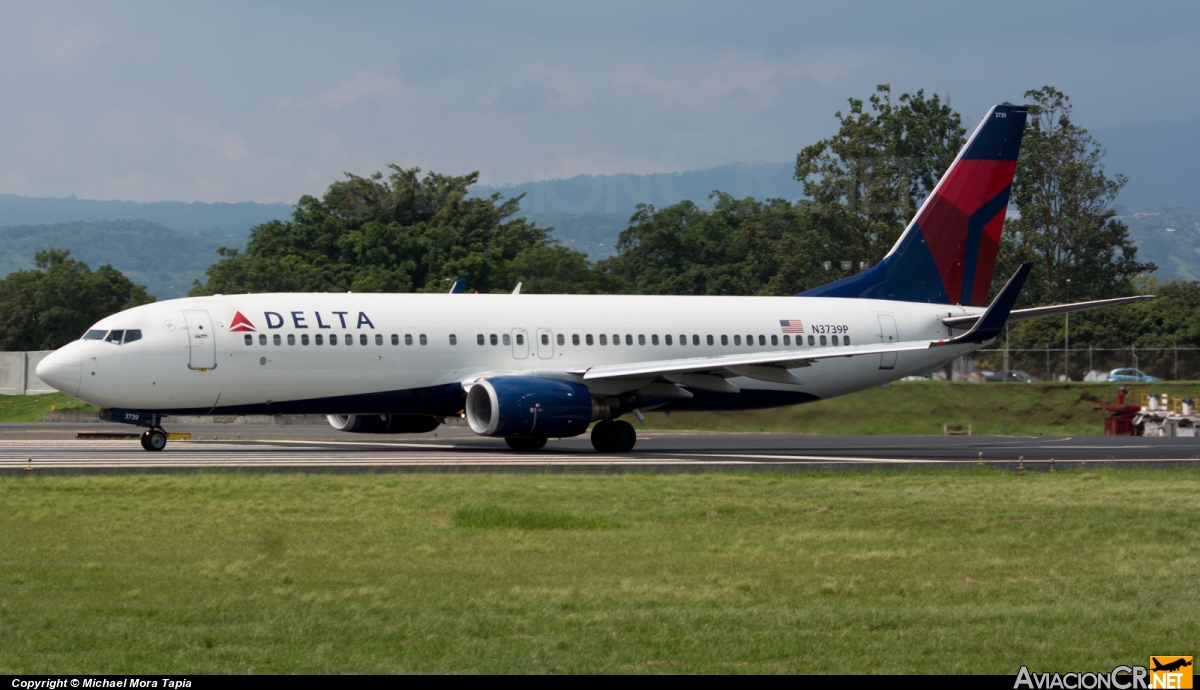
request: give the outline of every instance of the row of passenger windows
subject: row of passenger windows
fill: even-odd
[[[851,345],[850,336],[833,335],[828,342],[825,334],[818,337],[809,334],[807,341],[808,346]],[[586,335],[572,334],[571,343],[577,346],[582,342],[589,346],[609,344],[609,335],[600,333],[595,339],[591,333]],[[483,346],[489,343],[494,346],[501,344],[507,346],[512,344],[509,334],[486,336],[478,333],[477,344]],[[683,346],[701,346],[701,335],[678,335],[678,345]],[[745,335],[744,340],[745,346],[754,346],[757,337],[757,345],[765,347],[768,343],[768,335]],[[352,334],[345,334],[339,342],[352,347],[356,341]],[[664,335],[661,343],[671,347],[676,342],[673,335]],[[362,347],[371,343],[368,334],[359,334],[358,342]],[[635,335],[625,333],[623,343],[631,347],[635,341]],[[273,334],[270,341],[275,345],[282,345],[284,337],[280,334]],[[734,347],[743,345],[743,336],[739,334],[731,336]],[[611,337],[612,346],[622,345],[622,336],[614,333]],[[782,346],[793,347],[792,336],[782,335]],[[541,345],[550,346],[550,335],[544,332],[540,335]],[[316,345],[324,345],[324,334],[315,334],[312,341]],[[770,335],[769,340],[771,346],[780,346],[780,335]],[[338,334],[328,334],[329,345],[339,345]],[[310,335],[300,334],[299,341],[301,345],[310,345]],[[297,341],[296,334],[287,334],[286,339],[287,345],[295,345]],[[258,334],[257,339],[259,345],[268,345],[267,334]],[[660,344],[659,335],[654,334],[649,337],[649,344],[656,346]],[[637,345],[647,345],[647,335],[636,335]],[[716,345],[716,336],[706,335],[704,342],[710,346]],[[719,338],[721,346],[729,346],[730,336],[722,334]],[[244,339],[245,345],[253,345],[255,341],[253,334],[245,334]],[[381,334],[375,334],[374,345],[383,345],[385,337]],[[392,345],[400,345],[400,335],[392,334],[389,339]],[[414,345],[414,339],[410,333],[403,336],[405,345]],[[524,334],[515,334],[516,345],[525,345]],[[417,337],[420,345],[427,345],[428,341],[426,334],[421,334]],[[564,334],[556,334],[557,345],[566,345]],[[804,345],[802,336],[796,335],[794,346],[799,347]],[[92,339],[92,333],[101,333],[96,339],[103,338],[103,331],[90,331],[84,339]],[[450,345],[457,345],[457,336],[451,333],[448,338]],[[137,334],[132,340],[141,338],[140,331],[127,331],[128,334]],[[130,342],[131,338],[127,334],[125,342]],[[123,331],[112,331],[119,335]]]

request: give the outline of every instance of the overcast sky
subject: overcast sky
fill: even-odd
[[[877,83],[890,82],[895,93],[919,88],[948,95],[970,128],[993,102],[1020,101],[1024,90],[1050,83],[1066,91],[1075,102],[1077,119],[1090,129],[1193,120],[1200,116],[1200,3],[1063,2],[698,2],[440,2],[33,3],[0,1],[0,193],[104,199],[293,202],[303,193],[318,194],[344,171],[366,174],[392,163],[457,174],[480,169],[484,182],[495,184],[595,173],[678,171],[734,162],[782,161],[835,129],[834,113],[851,97],[866,97]]]

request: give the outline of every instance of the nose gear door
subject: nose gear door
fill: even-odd
[[[189,345],[189,369],[203,371],[216,368],[216,338],[208,312],[203,310],[188,310],[183,312],[188,331]]]

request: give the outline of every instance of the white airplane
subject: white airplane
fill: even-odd
[[[448,417],[464,417],[475,434],[504,438],[514,450],[540,450],[548,439],[581,435],[595,421],[590,440],[600,452],[629,452],[637,440],[633,426],[617,417],[657,409],[733,410],[790,405],[831,398],[929,371],[992,342],[1010,322],[1141,299],[1134,297],[1011,311],[1031,266],[1023,265],[990,304],[986,304],[1027,112],[1023,106],[999,105],[991,109],[887,256],[869,270],[793,297],[518,295],[466,295],[458,283],[449,294],[278,293],[195,297],[143,305],[102,319],[77,340],[49,355],[37,368],[37,376],[56,389],[101,408],[104,419],[147,427],[141,442],[147,451],[165,448],[164,416],[212,414],[325,414],[337,430],[365,433],[415,433],[431,431]]]

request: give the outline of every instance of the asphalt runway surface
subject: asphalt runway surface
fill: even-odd
[[[594,472],[744,470],[861,470],[968,467],[1045,471],[1083,467],[1200,467],[1200,438],[1089,437],[845,436],[640,430],[636,448],[629,454],[599,454],[591,446],[587,436],[551,441],[539,452],[513,452],[499,439],[480,438],[464,428],[443,427],[435,434],[405,435],[344,434],[326,426],[178,425],[167,431],[191,433],[191,440],[171,440],[165,450],[156,453],[142,450],[136,438],[117,440],[76,439],[78,433],[136,434],[139,429],[123,425],[30,423],[0,425],[0,473],[9,474],[40,470],[49,473],[174,472],[203,470],[349,472],[422,471]]]

